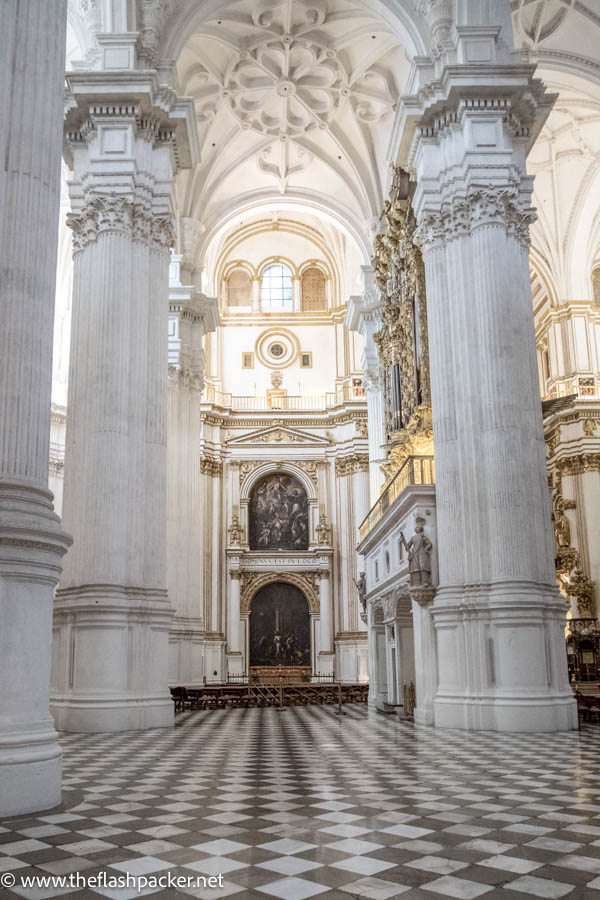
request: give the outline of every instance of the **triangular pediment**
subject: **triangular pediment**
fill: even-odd
[[[274,445],[279,446],[294,445],[329,446],[332,441],[328,438],[319,436],[312,433],[297,429],[288,427],[282,424],[275,424],[265,428],[259,429],[228,440],[227,445]]]

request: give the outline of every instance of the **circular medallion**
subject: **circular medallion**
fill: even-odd
[[[287,329],[281,328],[272,328],[262,333],[256,342],[255,349],[257,357],[262,364],[271,369],[284,368],[293,364],[298,357],[300,350],[299,343],[295,335]]]

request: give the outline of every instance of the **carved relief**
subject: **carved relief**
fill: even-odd
[[[87,198],[81,210],[67,214],[67,224],[73,232],[73,252],[77,253],[96,240],[103,232],[122,232],[133,240],[141,241],[158,250],[166,251],[174,244],[174,234],[171,216],[154,216],[146,203],[136,201],[129,196],[112,193],[104,195],[95,195]]]
[[[571,598],[576,601],[578,611],[581,618],[595,618],[596,614],[594,599],[594,582],[587,578],[580,568],[576,567],[570,578],[567,588],[567,592]]]
[[[389,199],[385,205],[383,216],[387,223],[387,233],[375,235],[373,264],[374,276],[382,298],[382,327],[374,337],[379,353],[381,375],[383,384],[385,424],[389,442],[388,449],[390,456],[386,476],[389,481],[398,470],[404,459],[413,452],[411,441],[416,434],[432,437],[430,381],[426,298],[424,268],[420,249],[416,240],[416,225],[410,201],[410,188],[408,175],[402,168],[396,168]],[[407,443],[404,453],[391,453],[392,445],[400,449]],[[420,449],[420,453],[432,454],[431,440],[429,446]]]
[[[331,546],[332,542],[332,526],[328,524],[327,517],[325,514],[321,514],[319,518],[319,523],[315,529],[317,536],[319,546]]]
[[[351,475],[358,472],[369,472],[369,458],[368,454],[355,454],[345,457],[335,458],[335,470],[337,478]]]
[[[200,460],[200,473],[215,477],[219,477],[222,475],[223,467],[222,461],[220,460],[209,457],[205,457]]]
[[[460,237],[472,234],[475,229],[485,226],[500,226],[521,245],[524,251],[529,252],[529,228],[536,218],[535,209],[524,205],[517,185],[507,187],[472,188],[466,196],[453,196],[443,201],[439,209],[426,211],[421,218],[415,233],[415,240],[422,245],[424,250],[429,250]]]

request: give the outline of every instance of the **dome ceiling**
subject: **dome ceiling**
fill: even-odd
[[[230,0],[197,24],[176,61],[180,93],[194,97],[202,149],[201,163],[192,173],[182,173],[180,187],[187,216],[198,216],[209,230],[241,203],[247,206],[269,203],[278,196],[316,209],[326,208],[343,220],[360,224],[380,213],[386,192],[388,169],[386,153],[397,101],[410,66],[397,36],[363,3],[340,0]]]

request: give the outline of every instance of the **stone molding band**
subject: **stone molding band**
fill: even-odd
[[[138,241],[158,251],[168,252],[175,240],[171,215],[155,215],[146,203],[132,200],[130,196],[113,194],[107,195],[96,195],[86,200],[81,210],[67,214],[67,224],[73,232],[73,252],[77,253],[96,241],[101,234],[109,232],[124,234],[134,241]]]
[[[439,209],[426,211],[421,214],[415,234],[415,241],[420,244],[425,251],[444,245],[458,238],[472,235],[475,230],[482,227],[499,227],[516,240],[524,251],[529,251],[529,228],[536,218],[536,214],[533,208],[525,206],[517,188],[513,186],[497,187],[492,186],[485,188],[474,188],[465,196],[458,195],[442,201]]]

